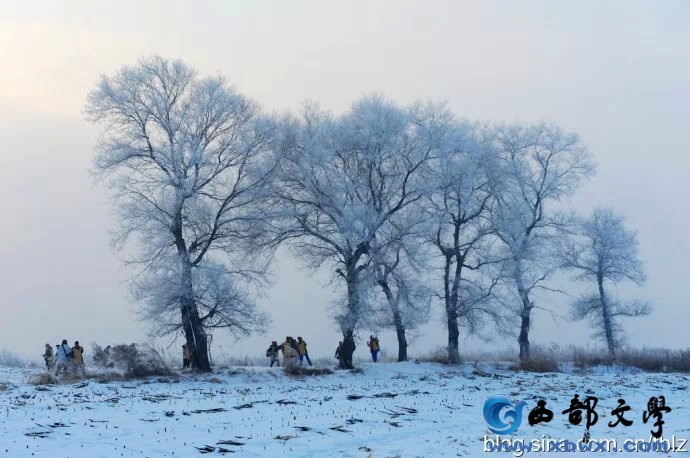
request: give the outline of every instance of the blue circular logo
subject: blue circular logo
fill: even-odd
[[[513,433],[519,428],[522,418],[522,411],[526,405],[526,401],[518,401],[514,405],[512,401],[505,396],[493,396],[487,400],[484,406],[483,411],[484,418],[492,432],[503,435]]]

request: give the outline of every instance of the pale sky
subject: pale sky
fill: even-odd
[[[135,323],[136,305],[127,300],[126,274],[110,244],[108,230],[116,224],[105,192],[89,175],[97,131],[81,115],[87,93],[101,76],[150,54],[182,59],[202,72],[226,75],[242,93],[259,101],[266,111],[297,110],[305,100],[316,100],[325,108],[340,112],[361,96],[376,91],[402,103],[420,99],[445,100],[456,115],[481,120],[514,121],[551,121],[580,134],[597,159],[598,173],[578,194],[571,205],[582,213],[604,204],[625,215],[628,227],[637,230],[649,280],[643,288],[621,288],[623,297],[647,299],[656,309],[647,320],[628,323],[629,341],[636,346],[688,347],[690,248],[690,215],[687,202],[690,185],[690,3],[683,1],[405,1],[115,1],[0,1],[0,320],[0,347],[39,361],[44,344],[79,339],[90,351],[90,343],[147,342],[146,326]],[[217,333],[212,351],[261,357],[270,340],[302,335],[315,356],[331,356],[339,337],[326,309],[334,296],[326,274],[313,275],[283,251],[277,259],[275,284],[258,303],[274,320],[266,334],[235,343]],[[589,329],[537,311],[531,337],[533,344],[591,344]],[[411,356],[425,353],[447,342],[438,306],[434,317],[410,346]],[[568,297],[543,297],[539,303],[565,316]],[[398,347],[392,334],[381,333],[384,353],[395,355]],[[514,336],[496,338],[493,348],[517,348]],[[460,343],[478,350],[486,345],[473,340]],[[364,356],[366,347],[361,340],[357,353]]]

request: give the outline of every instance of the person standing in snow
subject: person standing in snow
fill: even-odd
[[[373,362],[377,362],[378,352],[379,354],[380,348],[378,338],[372,335],[371,334],[370,339],[367,343],[367,345],[370,349],[371,354]]]
[[[343,342],[340,346],[341,368],[346,369],[353,369],[353,354],[356,348],[355,342],[353,337],[346,337]]]
[[[292,337],[288,336],[285,341],[281,345],[281,350],[283,354],[283,367],[291,367],[296,366],[296,361],[298,354],[297,350],[295,349],[296,345]]]
[[[338,361],[339,363],[339,367],[343,368],[343,362],[340,354],[341,352],[342,341],[339,341],[338,345],[335,351],[335,357]]]
[[[284,356],[287,349],[292,347],[292,337],[288,336],[287,335],[283,343],[280,344],[280,349]]]
[[[299,355],[300,365],[302,365],[304,357],[307,361],[310,367],[312,364],[309,357],[307,347],[307,343],[301,338],[303,337],[298,337],[297,340],[297,350]]]
[[[271,358],[270,359],[270,367],[274,367],[273,366],[275,362],[279,368],[280,367],[279,356],[279,352],[280,350],[277,341],[272,341],[271,345],[269,347],[266,352],[266,356]]]
[[[84,351],[84,348],[80,346],[79,341],[75,341],[74,347],[71,348],[73,361],[75,365],[76,370],[80,375],[85,376],[85,367],[83,355]]]
[[[51,345],[46,343],[45,347],[45,351],[43,355],[44,360],[46,365],[47,371],[52,371],[55,365],[55,355]]]
[[[63,339],[62,344],[57,346],[56,355],[56,371],[55,375],[58,376],[62,371],[66,375],[68,372],[72,357],[70,348],[68,343],[66,339]]]
[[[191,353],[187,344],[183,344],[182,347],[183,365],[183,369],[190,368],[191,366]]]

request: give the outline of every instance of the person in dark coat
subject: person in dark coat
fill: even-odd
[[[270,359],[270,367],[274,367],[273,366],[275,362],[279,368],[280,366],[279,357],[279,353],[280,349],[277,343],[277,341],[272,341],[271,345],[269,347],[266,352],[266,356],[271,358]]]
[[[345,369],[352,369],[353,367],[352,358],[353,360],[353,354],[356,348],[353,336],[347,336],[344,340],[340,347],[340,353],[342,360],[341,367]]]
[[[44,360],[48,371],[52,371],[55,365],[55,354],[50,344],[46,344],[45,347],[45,351],[43,355]]]
[[[335,357],[338,361],[339,363],[339,367],[343,368],[343,364],[342,359],[340,354],[341,352],[342,341],[339,341],[338,345],[335,351]]]
[[[187,344],[183,344],[182,347],[183,365],[183,369],[189,368],[191,367],[192,357],[191,352]]]

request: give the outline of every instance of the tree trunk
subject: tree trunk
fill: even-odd
[[[346,272],[345,275],[347,285],[348,301],[348,328],[354,331],[359,320],[360,309],[359,286],[359,273],[362,268],[357,266],[359,259],[368,253],[369,247],[368,242],[360,242],[354,251],[350,253],[345,263]]]
[[[610,358],[615,361],[616,357],[616,346],[614,336],[613,325],[604,290],[602,277],[599,275],[597,279],[600,297],[600,301],[602,310],[602,314],[605,336],[608,348]]]
[[[407,361],[407,346],[408,346],[405,334],[405,330],[399,310],[397,307],[396,302],[387,280],[380,280],[379,283],[385,295],[392,313],[398,341],[398,362]]]
[[[518,291],[522,301],[522,309],[520,313],[521,324],[518,338],[519,350],[519,359],[524,362],[530,359],[530,344],[528,336],[529,334],[531,310],[532,306],[527,293],[524,289],[519,288]]]
[[[193,301],[190,306],[187,300],[187,305],[183,305],[181,308],[183,327],[187,345],[190,350],[192,358],[191,364],[193,368],[203,372],[208,372],[211,370],[210,363],[208,356],[208,339],[202,323],[196,310],[196,306]]]
[[[348,300],[346,313],[341,322],[341,327],[344,339],[341,348],[341,352],[344,368],[349,369],[353,368],[352,360],[355,347],[354,338],[354,333],[359,317],[359,300],[356,265],[356,261],[347,264],[346,281]]]
[[[525,289],[522,277],[522,272],[520,262],[517,260],[514,276],[514,278],[519,296],[521,301],[521,309],[519,314],[521,321],[520,332],[518,337],[519,351],[519,357],[521,362],[528,361],[530,358],[530,348],[529,337],[530,319],[532,304],[529,298],[529,292]]]
[[[208,341],[207,336],[198,312],[194,298],[191,271],[191,266],[183,260],[183,263],[187,264],[182,270],[184,294],[182,298],[181,312],[183,327],[187,344],[192,356],[192,367],[200,371],[205,372],[211,371],[210,362],[208,356]]]
[[[520,332],[518,337],[519,349],[519,355],[520,361],[526,361],[530,359],[530,345],[528,337],[530,324],[530,310],[525,310],[521,315],[521,325]]]
[[[444,270],[444,283],[445,305],[447,319],[448,341],[448,364],[460,364],[459,349],[459,331],[457,311],[457,293],[459,270],[456,266],[455,275],[456,279],[451,288],[450,272],[453,258],[452,255],[446,255]]]
[[[210,373],[211,369],[208,354],[208,345],[207,336],[195,302],[194,291],[192,277],[192,267],[191,262],[185,241],[182,234],[182,214],[178,211],[172,231],[175,237],[175,241],[181,264],[180,274],[181,276],[181,316],[182,326],[185,336],[187,345],[192,357],[192,366],[197,370]]]
[[[448,341],[448,360],[449,364],[460,364],[459,347],[459,330],[457,313],[454,308],[447,310]]]
[[[357,267],[358,262],[361,257],[368,253],[369,245],[365,242],[361,242],[345,261],[345,277],[347,289],[347,309],[344,316],[341,317],[340,324],[344,339],[341,348],[341,354],[345,356],[345,364],[349,369],[353,368],[352,361],[352,355],[355,350],[354,333],[360,317],[359,279],[358,277],[360,268]]]
[[[407,353],[407,349],[408,345],[405,334],[405,328],[402,322],[402,320],[399,314],[395,314],[394,317],[398,343],[398,362],[407,361],[408,358]]]
[[[345,339],[349,333],[349,336],[353,334],[358,321],[359,307],[359,301],[357,280],[356,273],[348,273],[346,281],[347,285],[347,296],[348,300],[347,305],[347,309],[343,318],[342,327]]]

